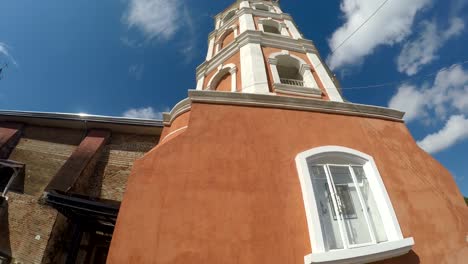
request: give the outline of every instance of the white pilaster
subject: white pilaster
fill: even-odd
[[[229,72],[231,75],[231,92],[236,92],[237,88],[237,67],[234,67],[230,69]]]
[[[269,93],[269,90],[265,65],[262,50],[260,44],[254,43],[249,43],[240,48],[241,64],[242,88],[242,92],[249,93]]]
[[[299,39],[302,38],[302,37],[297,28],[293,22],[289,20],[284,20],[284,22],[291,33],[293,38],[295,39]]]
[[[322,83],[325,87],[325,89],[331,101],[334,101],[343,102],[343,99],[337,89],[334,83],[329,75],[327,71],[322,64],[319,58],[316,54],[311,53],[307,53],[307,56],[314,67],[319,79],[320,79]]]
[[[239,8],[249,8],[250,7],[249,2],[250,1],[242,1],[239,6]]]
[[[240,34],[241,34],[247,30],[255,30],[255,25],[254,21],[253,16],[252,14],[244,14],[239,17],[239,22]]]
[[[289,38],[290,35],[288,31],[287,26],[285,23],[280,23],[281,31],[281,35],[286,36],[288,36]]]
[[[205,77],[203,74],[197,81],[197,85],[196,90],[203,90],[204,83]]]
[[[311,71],[311,67],[309,65],[305,64],[303,64],[300,69],[300,73],[303,77],[303,82],[304,80],[305,87],[316,88],[318,88],[318,85]]]
[[[209,44],[208,50],[206,58],[207,61],[211,59],[213,55],[214,51],[213,53],[214,49],[215,39],[214,37],[210,39]]]

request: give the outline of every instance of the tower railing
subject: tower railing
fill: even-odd
[[[300,86],[302,87],[304,86],[304,82],[303,80],[291,79],[284,78],[280,78],[281,83],[284,84],[296,86]]]

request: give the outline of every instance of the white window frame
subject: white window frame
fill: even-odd
[[[228,73],[231,75],[231,92],[236,92],[237,90],[237,68],[235,64],[229,63],[231,64],[224,65],[220,65],[217,70],[217,71],[209,81],[207,85],[206,90],[211,90],[211,91],[215,89],[222,77]]]
[[[273,19],[270,17],[262,19],[260,19],[258,21],[258,29],[266,34],[275,35],[280,35],[288,37],[290,37],[286,24],[284,22]],[[278,25],[278,31],[281,33],[279,34],[272,33],[266,32],[264,30],[264,24],[268,24],[269,23],[274,23]]]
[[[402,255],[408,253],[414,244],[413,238],[403,238],[399,223],[381,177],[374,160],[371,156],[356,150],[339,146],[324,146],[311,149],[298,154],[295,159],[303,195],[312,253],[304,257],[305,263],[366,263],[385,259]],[[385,231],[388,241],[356,248],[341,249],[325,251],[324,235],[321,229],[319,211],[316,204],[314,192],[307,162],[308,159],[319,159],[330,158],[330,164],[333,164],[333,158],[342,156],[352,160],[354,165],[362,165],[381,216]]]

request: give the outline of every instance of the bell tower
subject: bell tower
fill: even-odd
[[[215,17],[215,29],[208,36],[208,49],[206,59],[197,69],[197,90],[226,91],[241,93],[250,93],[313,98],[341,102],[343,101],[336,81],[327,66],[321,59],[316,48],[311,40],[306,39],[299,31],[290,15],[282,12],[278,1],[265,1],[245,0],[236,2]]]

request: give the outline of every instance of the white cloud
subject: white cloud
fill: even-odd
[[[437,74],[432,84],[426,84],[422,87],[418,87],[409,85],[402,85],[391,99],[389,103],[389,107],[406,111],[405,121],[409,122],[419,120],[425,123],[433,123],[445,122],[445,126],[438,131],[427,136],[418,143],[421,147],[430,153],[435,153],[450,147],[458,142],[468,138],[468,106],[468,69],[464,69],[459,65],[455,65]]]
[[[151,107],[144,107],[142,108],[133,108],[129,109],[123,113],[124,118],[125,117],[133,118],[148,119],[162,119],[162,116],[163,112],[167,112],[170,110],[167,108],[162,111],[157,111],[155,110]]]
[[[380,11],[340,48],[327,59],[329,66],[333,69],[348,65],[360,63],[365,56],[372,54],[377,47],[381,45],[391,45],[402,41],[411,33],[411,29],[415,15],[419,11],[430,4],[432,0],[390,0]],[[341,10],[344,14],[345,22],[342,26],[335,31],[329,41],[329,45],[332,51],[337,47],[373,13],[382,3],[382,1],[370,0],[343,0],[341,4]]]
[[[425,150],[430,153],[436,153],[442,150],[446,149],[460,141],[464,139],[468,138],[468,119],[461,115],[455,115],[450,117],[450,118],[445,125],[441,130],[433,134],[428,135],[425,138],[418,142],[418,145]]]
[[[125,22],[131,27],[135,27],[142,31],[148,39],[158,38],[163,39],[167,39],[171,38],[181,25],[180,21],[181,13],[181,0],[130,0],[128,9],[124,18]]]
[[[398,109],[402,111],[406,112],[405,117],[404,117],[407,122],[411,121],[421,116],[421,115],[424,110],[425,103],[426,99],[424,93],[419,91],[415,86],[405,85],[399,87],[397,94],[390,100],[389,105],[390,108]]]
[[[455,65],[447,69],[438,73],[431,85],[427,84],[422,87],[418,87],[405,84],[399,87],[397,93],[393,96],[389,102],[389,107],[401,110],[406,112],[405,120],[409,122],[425,116],[430,116],[432,110],[435,117],[440,120],[446,119],[448,115],[455,114],[468,114],[468,69],[464,70],[460,65]]]
[[[2,55],[4,56],[15,65],[17,66],[17,62],[15,60],[11,55],[9,51],[9,49],[8,45],[2,42],[0,42],[0,55]],[[1,66],[3,66],[2,64]]]
[[[402,50],[397,59],[398,70],[405,73],[410,76],[416,74],[421,68],[423,66],[438,58],[437,51],[450,39],[461,34],[465,26],[463,21],[459,18],[453,18],[447,28],[439,30],[435,21],[430,22],[426,21],[421,22],[421,28],[419,36],[415,39],[403,45]]]

